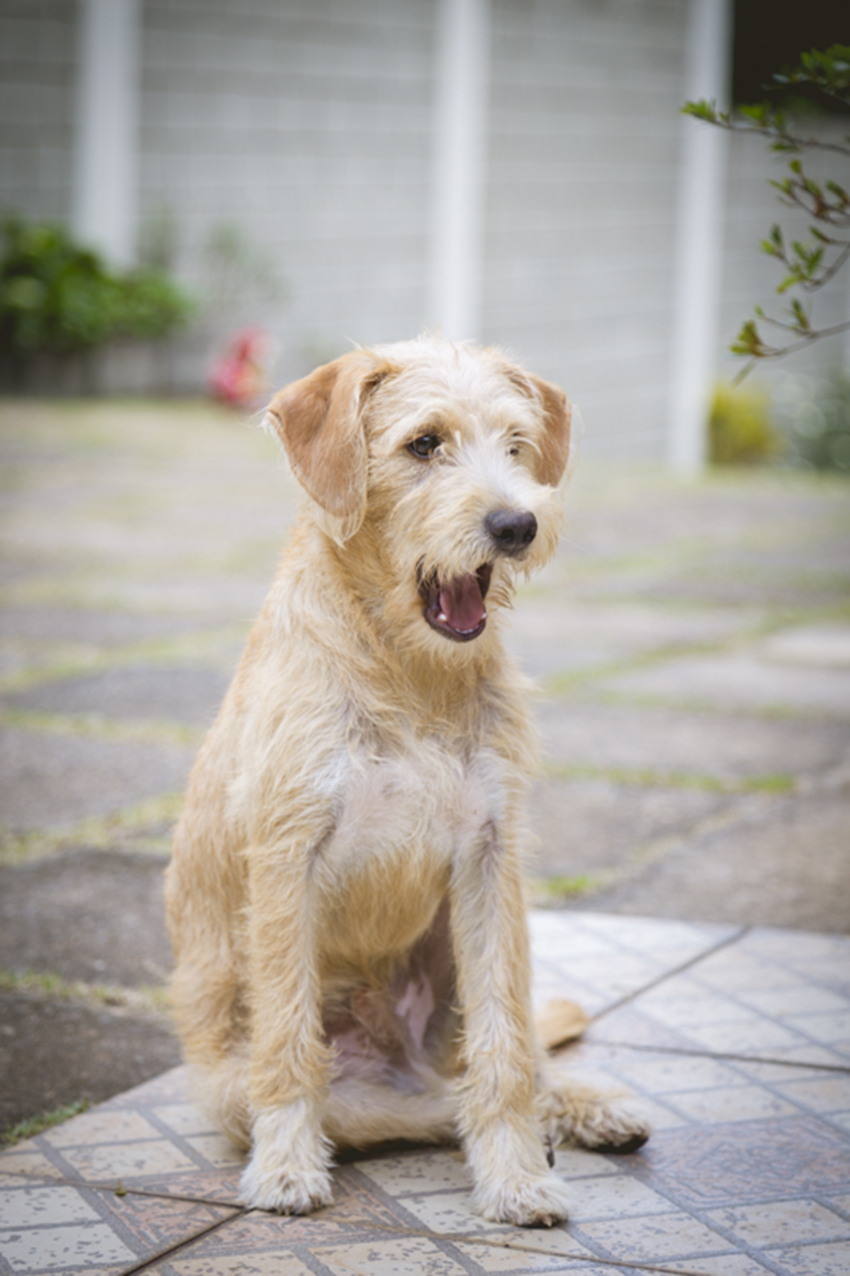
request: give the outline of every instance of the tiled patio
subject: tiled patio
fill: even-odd
[[[82,1272],[113,1276],[143,1271],[161,1276],[349,1275],[489,1273],[656,1271],[723,1276],[846,1276],[850,1269],[850,937],[548,911],[533,915],[538,1001],[557,995],[577,1000],[595,1017],[584,1039],[563,1052],[566,1066],[592,1067],[642,1094],[654,1113],[656,1133],[640,1153],[619,1157],[576,1150],[559,1151],[556,1168],[571,1182],[574,1207],[568,1226],[527,1232],[486,1223],[470,1210],[468,1178],[459,1152],[408,1150],[347,1162],[336,1171],[335,1204],[309,1218],[288,1219],[242,1210],[238,1203],[239,1157],[192,1106],[190,1084],[183,1068],[175,1070],[0,1155],[0,1273]]]

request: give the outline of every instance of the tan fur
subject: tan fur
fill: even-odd
[[[621,1099],[551,1079],[531,1021],[529,951],[522,893],[522,804],[537,753],[520,677],[501,644],[501,625],[517,572],[539,567],[554,551],[561,516],[557,491],[569,454],[569,408],[561,391],[524,373],[498,353],[431,338],[348,355],[279,393],[268,413],[308,496],[224,704],[194,768],[167,878],[168,916],[176,957],[172,999],[187,1058],[201,1077],[201,1094],[230,1138],[253,1150],[241,1183],[246,1204],[301,1213],[329,1201],[332,1144],[364,1145],[394,1137],[462,1141],[475,1178],[477,1204],[486,1217],[519,1224],[550,1223],[566,1215],[565,1185],[547,1166],[543,1138],[620,1143],[645,1137],[645,1122]],[[536,516],[533,542],[509,554],[484,521],[498,510]],[[484,628],[466,641],[478,616],[480,573],[491,569]],[[425,435],[441,444],[421,459],[408,446]],[[441,617],[434,628],[425,618],[429,599]]]

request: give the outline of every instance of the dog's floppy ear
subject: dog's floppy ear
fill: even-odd
[[[571,406],[560,388],[516,367],[510,365],[505,369],[511,382],[542,409],[544,429],[535,454],[533,469],[538,482],[554,487],[558,485],[566,469],[570,452]]]
[[[267,411],[267,419],[281,438],[295,476],[326,517],[322,523],[340,545],[358,529],[365,513],[368,459],[362,413],[367,396],[389,370],[388,365],[365,351],[355,351],[318,368],[306,377],[286,387],[275,396]]]
[[[544,419],[544,432],[535,466],[535,476],[539,482],[552,486],[557,486],[565,471],[569,458],[572,409],[562,389],[530,374],[529,379],[542,406]]]

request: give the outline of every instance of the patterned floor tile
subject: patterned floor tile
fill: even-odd
[[[603,1011],[728,940],[738,933],[734,927],[657,921],[638,917],[614,917],[601,914],[552,912],[533,910],[530,915],[532,950],[534,960],[536,1004],[542,1004],[549,996],[561,996],[577,1001],[592,1015]]]
[[[850,1145],[846,1136],[813,1117],[798,1117],[779,1120],[745,1121],[656,1132],[644,1150],[643,1161],[651,1184],[684,1206],[698,1211],[715,1206],[737,1206],[776,1197],[788,1200],[789,1194],[837,1193],[850,1187]]]
[[[619,1264],[665,1264],[714,1276],[843,1276],[850,1267],[850,1063],[844,1055],[850,994],[840,962],[850,956],[850,941],[830,936],[802,936],[583,915],[536,914],[533,924],[540,986],[602,1012],[587,1034],[560,1053],[557,1065],[610,1086],[628,1086],[648,1105],[656,1125],[652,1139],[640,1152],[618,1157],[579,1149],[558,1149],[554,1167],[570,1184],[574,1207],[569,1226],[529,1231],[487,1223],[472,1207],[470,1176],[459,1151],[445,1148],[409,1149],[347,1159],[334,1171],[334,1203],[306,1219],[235,1210],[242,1157],[190,1102],[191,1082],[179,1068],[0,1155],[0,1272],[77,1271],[115,1276],[144,1263],[158,1276],[245,1276],[403,1272],[516,1274],[562,1270],[610,1276]],[[108,1191],[120,1182],[127,1196]]]
[[[837,1213],[810,1199],[781,1201],[709,1212],[708,1217],[728,1234],[744,1244],[761,1248],[811,1241],[839,1241],[850,1242],[850,1224]]]
[[[699,959],[687,969],[639,992],[628,1004],[605,1015],[591,1027],[590,1039],[689,1049],[694,1052],[850,1067],[850,979],[850,937],[801,935],[796,932],[752,931]]]
[[[365,1272],[372,1276],[459,1276],[465,1276],[466,1267],[432,1239],[420,1237],[395,1237],[391,1238],[378,1238],[366,1242],[325,1249],[316,1254],[325,1268],[336,1276],[362,1276]]]
[[[71,1184],[29,1182],[19,1177],[15,1186],[5,1188],[0,1195],[0,1270],[27,1276],[45,1272],[121,1273],[203,1233],[236,1212],[225,1208],[194,1202],[173,1201],[128,1195],[121,1196]]]
[[[688,1213],[679,1212],[649,1217],[614,1219],[582,1224],[576,1231],[582,1240],[586,1240],[602,1251],[602,1255],[616,1261],[672,1262],[687,1258],[697,1258],[723,1254],[734,1250],[738,1247]]]
[[[770,1252],[770,1259],[791,1276],[846,1276],[850,1268],[850,1242],[842,1242],[837,1244],[832,1244],[791,1247]]]

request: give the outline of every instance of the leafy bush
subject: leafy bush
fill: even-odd
[[[721,382],[716,386],[712,399],[709,422],[709,458],[711,463],[719,465],[758,464],[771,460],[782,448],[782,439],[772,420],[770,398],[764,390],[738,388]]]
[[[150,268],[121,275],[111,272],[96,253],[76,245],[62,225],[27,224],[17,218],[8,218],[0,227],[0,342],[7,351],[19,356],[45,351],[64,352],[100,344],[120,335],[146,339],[162,337],[185,324],[193,309],[190,299],[163,271]]]
[[[825,381],[816,381],[807,377],[789,378],[777,397],[778,414],[787,439],[791,462],[807,468],[836,471],[850,474],[850,375],[836,371]]]

